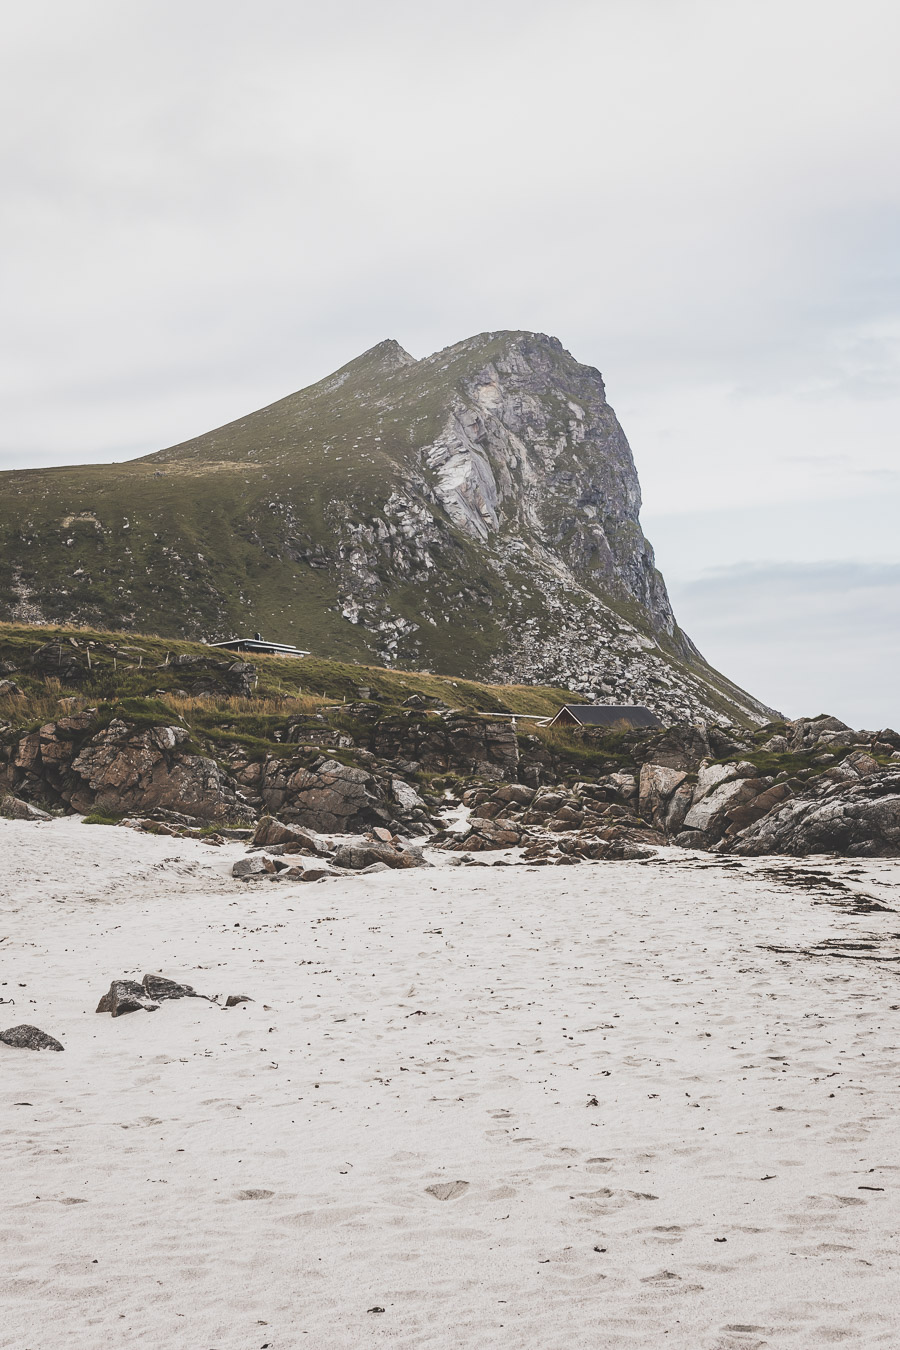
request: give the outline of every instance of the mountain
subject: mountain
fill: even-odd
[[[211,640],[254,631],[337,658],[504,681],[558,684],[605,702],[644,702],[669,720],[766,722],[773,712],[712,669],[677,626],[665,587],[639,523],[640,491],[632,455],[596,369],[579,364],[553,337],[521,331],[482,334],[417,361],[393,341],[382,342],[319,383],[205,435],[125,464],[4,472],[0,497],[0,617],[21,622],[77,622]]]

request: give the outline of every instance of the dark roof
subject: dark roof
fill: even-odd
[[[643,706],[631,705],[582,704],[584,705],[565,705],[556,715],[550,725],[567,714],[583,725],[604,726],[612,726],[623,721],[634,727],[649,728],[659,728],[663,725],[651,710]]]
[[[305,656],[311,654],[307,651],[302,650],[290,645],[272,642],[254,638],[235,638],[225,641],[209,644],[213,647],[239,651],[245,651],[293,656]]]

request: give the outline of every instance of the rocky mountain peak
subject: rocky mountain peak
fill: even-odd
[[[379,343],[322,381],[209,433],[129,464],[6,475],[0,501],[0,617],[28,615],[215,639],[255,629],[325,655],[518,683],[564,684],[584,698],[647,704],[666,719],[763,720],[772,712],[709,668],[680,629],[639,520],[640,488],[631,451],[596,368],[579,363],[555,336],[512,330],[481,333],[417,361],[392,338]]]

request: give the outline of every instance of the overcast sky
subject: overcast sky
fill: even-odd
[[[578,359],[599,367],[633,447],[644,491],[644,518],[684,626],[714,664],[790,715],[827,709],[860,726],[900,725],[897,667],[900,520],[900,102],[897,91],[900,9],[886,0],[409,0],[332,0],[35,0],[3,7],[0,232],[0,467],[126,458],[179,441],[306,385],[388,335],[419,357],[479,331],[518,327],[555,333]]]

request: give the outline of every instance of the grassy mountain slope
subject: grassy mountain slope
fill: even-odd
[[[393,342],[383,342],[323,381],[210,433],[130,463],[0,474],[0,617],[24,622],[93,624],[105,628],[153,630],[175,637],[214,639],[253,629],[339,660],[422,668],[511,682],[557,683],[607,701],[645,701],[670,717],[704,716],[725,721],[765,720],[770,711],[707,666],[677,625],[638,519],[640,494],[631,454],[595,369],[579,365],[553,338],[523,333],[483,334],[417,362]]]

